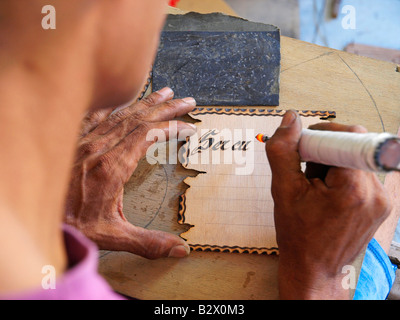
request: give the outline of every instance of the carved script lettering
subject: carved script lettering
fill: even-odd
[[[202,151],[209,150],[215,151],[220,150],[224,151],[228,150],[237,151],[247,151],[252,141],[247,141],[239,140],[234,142],[232,137],[232,133],[225,131],[222,133],[215,129],[208,131],[204,134],[198,139],[198,144],[190,153],[190,155],[194,155],[197,153],[201,153]],[[220,136],[220,138],[216,137],[214,136]]]

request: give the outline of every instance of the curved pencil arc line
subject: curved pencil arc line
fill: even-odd
[[[358,75],[349,65],[341,56],[342,55],[338,54],[339,57],[348,68],[356,77],[363,87],[369,96],[376,110],[380,120],[383,131],[384,132],[386,132],[385,126],[380,112],[376,102],[370,91],[368,89]]]

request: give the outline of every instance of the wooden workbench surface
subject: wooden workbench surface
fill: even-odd
[[[361,124],[371,131],[397,133],[400,123],[400,75],[395,64],[380,61],[362,57],[289,38],[281,37],[282,63],[280,97],[280,106],[276,109],[321,110],[332,110],[337,112],[337,117],[334,121],[347,124]],[[275,256],[205,252],[192,252],[189,257],[182,259],[163,259],[152,261],[123,252],[100,252],[100,272],[117,291],[126,295],[142,299],[274,299],[278,298],[277,283],[277,267],[279,258]],[[167,231],[178,234],[186,230],[185,226],[177,225],[178,196],[185,192],[186,185],[181,181],[188,176],[195,176],[195,172],[186,170],[179,165],[149,165],[146,161],[142,161],[134,175],[126,187],[124,202],[125,213],[129,221],[139,226]]]

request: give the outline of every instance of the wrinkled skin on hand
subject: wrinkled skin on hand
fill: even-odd
[[[189,254],[190,249],[184,240],[177,236],[160,231],[148,230],[135,226],[128,222],[123,213],[123,196],[124,186],[129,180],[137,166],[140,159],[145,156],[147,150],[155,141],[147,141],[146,137],[149,131],[153,129],[164,131],[166,139],[174,139],[176,134],[180,137],[193,135],[196,131],[193,125],[180,121],[175,122],[176,133],[169,132],[170,121],[193,110],[196,102],[191,98],[172,100],[174,94],[170,88],[164,88],[130,107],[115,111],[109,110],[102,110],[88,114],[83,122],[82,131],[80,136],[67,199],[65,222],[77,228],[97,244],[100,249],[130,252],[151,259],[163,257],[183,257]]]
[[[334,299],[349,299],[349,292],[342,287],[341,282],[343,278],[342,267],[352,263],[370,241],[377,229],[390,213],[390,203],[381,184],[375,174],[358,170],[330,167],[309,163],[304,174],[301,170],[298,145],[301,134],[301,122],[296,112],[288,111],[274,136],[265,144],[272,172],[272,194],[275,205],[274,213],[278,244],[280,253],[279,277],[280,297],[291,299]],[[313,125],[310,129],[338,131],[366,132],[365,128],[358,126],[348,126],[331,123]]]

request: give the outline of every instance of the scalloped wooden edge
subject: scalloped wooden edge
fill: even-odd
[[[201,245],[197,244],[193,245],[189,245],[192,251],[201,251],[206,252],[210,251],[212,252],[233,253],[238,253],[259,254],[269,254],[267,255],[274,254],[279,255],[279,251],[278,248],[244,248],[235,246],[233,247],[224,246],[206,245]]]
[[[256,116],[254,115],[263,116],[283,116],[286,112],[286,110],[267,109],[264,107],[260,108],[260,107],[255,108],[253,107],[240,108],[234,107],[197,107],[189,114],[194,116],[198,115],[211,114],[237,115],[245,115]],[[303,110],[297,110],[300,116],[306,117],[313,116],[318,116],[322,119],[335,118],[337,113],[333,111],[325,111]]]
[[[213,107],[197,107],[189,114],[194,116],[208,114],[240,115],[263,116],[283,116],[286,112],[286,110],[280,110],[261,108]],[[274,247],[270,248],[253,248],[234,246],[223,246],[204,244],[189,244],[192,251],[215,252],[238,253],[261,254],[275,254],[279,255],[279,249]],[[304,110],[302,111],[297,111],[299,115],[304,117],[313,116],[318,116],[322,119],[335,118],[337,113],[333,111],[320,111]],[[186,195],[182,194],[179,198],[178,223],[181,224],[185,224],[186,200]],[[189,163],[185,158],[185,164]],[[191,227],[196,227],[192,225]]]

